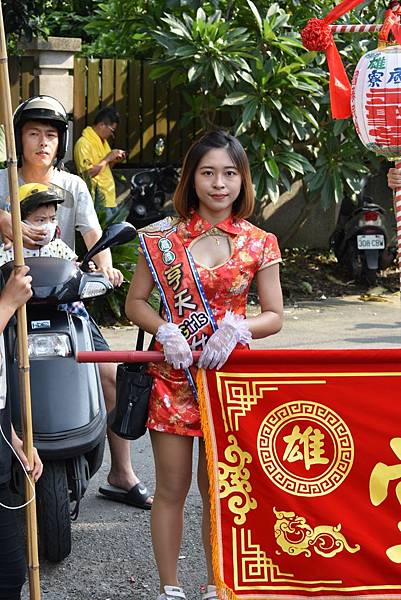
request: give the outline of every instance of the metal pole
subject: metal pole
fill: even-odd
[[[7,160],[12,217],[13,242],[14,250],[14,263],[16,271],[24,265],[23,246],[18,185],[17,161],[13,127],[11,96],[8,72],[8,65],[6,41],[1,1],[0,2],[0,87],[2,98],[7,154]],[[19,388],[22,422],[22,435],[25,454],[30,465],[33,466],[33,441],[28,348],[26,305],[18,308],[17,315],[18,358]],[[29,482],[25,479],[25,494],[26,502],[30,501],[26,508],[27,540],[27,556],[30,598],[34,600],[40,600],[41,596],[40,588],[37,531],[36,504],[34,494]],[[33,477],[30,481],[34,487]]]

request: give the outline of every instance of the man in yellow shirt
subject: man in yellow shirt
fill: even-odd
[[[74,158],[78,174],[85,179],[91,190],[93,199],[100,193],[106,209],[107,217],[112,217],[116,209],[116,193],[115,184],[111,169],[116,163],[124,159],[126,155],[125,151],[118,149],[111,150],[108,141],[114,135],[119,123],[119,115],[115,108],[102,108],[95,117],[93,125],[85,128],[76,143],[74,149]]]

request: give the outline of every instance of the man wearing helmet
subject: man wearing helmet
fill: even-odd
[[[75,251],[75,230],[80,231],[88,249],[96,243],[102,233],[90,193],[84,181],[79,177],[57,168],[65,154],[68,141],[68,118],[64,108],[58,100],[49,96],[35,96],[22,103],[14,113],[14,128],[19,170],[19,185],[30,183],[54,184],[70,192],[74,200],[72,207],[58,206],[58,222],[61,238],[71,249]],[[108,476],[110,489],[120,491],[108,495],[125,502],[145,508],[151,508],[151,497],[132,469],[129,442],[109,431],[108,436],[111,454],[111,469]],[[0,170],[0,231],[5,242],[12,240],[11,216],[8,212],[7,199],[9,195],[7,170]],[[109,412],[115,405],[115,389],[116,365],[109,363],[99,365],[106,406]],[[113,268],[110,250],[105,250],[94,257],[97,268],[104,272],[115,287],[121,285],[123,278],[121,272]],[[25,243],[36,244],[46,236],[46,230],[23,223],[23,236]],[[96,351],[110,349],[93,320],[92,332]],[[102,491],[109,492],[109,487],[102,487]]]

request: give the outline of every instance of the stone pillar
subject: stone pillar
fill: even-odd
[[[73,75],[74,63],[74,54],[81,50],[81,38],[49,37],[47,40],[39,38],[33,40],[29,43],[25,43],[23,47],[25,55],[33,56],[35,60],[35,74],[37,81],[37,93],[40,94],[53,96],[61,102],[69,114],[73,114],[73,99],[74,79]],[[71,160],[72,156],[72,124],[70,124],[69,146],[67,150],[66,160]]]

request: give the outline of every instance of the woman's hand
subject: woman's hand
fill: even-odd
[[[23,444],[22,440],[18,437],[12,428],[12,445],[14,449],[28,473],[30,473],[32,477],[35,482],[39,479],[43,471],[43,465],[37,452],[36,448],[33,448],[33,463],[32,468],[29,464],[26,456],[23,450]]]
[[[401,169],[399,168],[390,168],[387,175],[388,185],[391,189],[395,189],[401,187]]]
[[[198,363],[198,367],[204,369],[209,368],[218,370],[223,366],[238,343],[248,345],[253,337],[245,320],[241,315],[237,315],[228,310],[218,328],[208,340],[200,356]]]
[[[156,334],[156,340],[163,345],[163,349],[166,362],[171,365],[176,369],[185,369],[192,365],[193,360],[191,348],[176,324],[172,323],[165,323],[160,325]]]
[[[1,294],[1,299],[3,303],[11,309],[12,313],[27,302],[32,297],[32,291],[31,287],[32,277],[28,274],[29,270],[29,266],[25,265],[20,267],[12,272]]]

